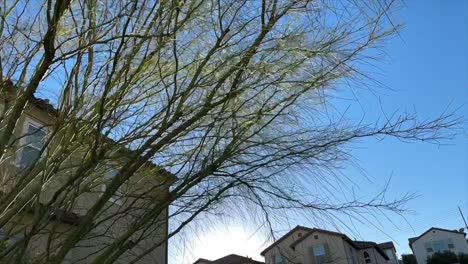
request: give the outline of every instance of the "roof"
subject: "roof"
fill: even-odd
[[[357,249],[362,249],[374,247],[387,261],[389,258],[383,250],[384,248],[380,247],[377,243],[369,241],[355,241],[351,240],[348,236],[342,233],[321,229],[315,228],[311,228],[300,226],[296,226],[296,227],[283,236],[274,243],[260,253],[263,256],[269,250],[275,246],[296,231],[301,229],[307,231],[307,233],[297,240],[291,243],[290,247],[293,248],[315,232],[319,232],[337,236],[341,238],[347,242],[352,246]],[[384,245],[392,245],[393,247],[393,242],[385,242]]]
[[[391,248],[395,249],[395,247],[393,243],[394,242],[388,241],[390,242],[379,243],[378,246],[383,249],[393,249]]]
[[[202,258],[200,258],[193,263],[193,264],[206,263],[212,263],[212,261]]]
[[[315,228],[311,228],[308,233],[297,240],[290,245],[290,247],[294,247],[298,244],[300,243],[313,233],[315,232],[319,232],[328,234],[338,236],[349,242],[352,242],[352,240],[344,234],[342,233],[332,231],[321,229]]]
[[[298,225],[287,233],[277,240],[272,244],[265,249],[260,253],[263,257],[264,255],[264,254],[278,244],[288,237],[296,231],[301,230],[305,231],[309,231],[313,229],[307,227],[301,226]]]
[[[48,99],[39,98],[33,95],[29,100],[29,104],[30,103],[39,109],[53,116],[57,116],[59,112],[50,102]],[[175,182],[178,178],[173,174],[163,168],[152,162],[148,161],[149,162],[145,162],[146,165],[151,166],[159,171],[163,175],[167,177],[171,180],[171,183]],[[4,80],[2,84],[0,81],[0,85],[4,85],[8,89],[6,89],[11,96],[12,93],[14,97],[17,92],[16,87],[11,80]],[[134,151],[126,147],[123,147],[122,150],[123,151],[130,154]],[[110,142],[116,142],[108,137],[104,138]],[[137,159],[139,158],[141,157],[137,157]]]
[[[379,244],[376,243],[371,241],[353,241],[353,242],[359,249],[374,248],[387,260],[389,260],[389,258],[387,255],[379,245]]]
[[[378,245],[377,244],[377,243],[369,241],[358,241],[354,240],[353,242],[357,247],[359,249],[363,249],[370,248]]]
[[[194,264],[205,262],[205,263],[214,264],[264,264],[264,262],[257,261],[250,258],[234,254],[230,254],[230,255],[225,256],[216,260],[212,261],[205,259],[201,258],[194,262]]]
[[[417,237],[413,237],[408,239],[411,248],[411,244],[412,244],[417,240],[425,235],[432,230],[436,230],[441,231],[454,233],[459,234],[465,236],[466,236],[466,233],[455,230],[451,230],[440,228],[434,227],[432,227]]]

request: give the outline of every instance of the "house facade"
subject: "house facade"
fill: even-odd
[[[379,245],[375,242],[363,241],[356,241],[341,233],[320,229],[297,226],[263,251],[261,255],[265,257],[265,264],[322,264],[326,263],[345,264],[386,264],[390,259]]]
[[[466,238],[466,235],[463,230],[451,230],[433,227],[432,227],[417,237],[409,238],[409,244],[418,263],[419,264],[427,264],[427,258],[436,252],[451,251],[458,255],[459,253],[468,254],[468,242]]]
[[[387,257],[388,255],[389,260],[387,260],[387,264],[396,264],[400,263],[398,261],[397,252],[393,242],[384,242],[377,245],[386,253]]]
[[[22,230],[29,230],[36,220],[35,216],[40,212],[49,211],[45,216],[50,219],[49,224],[41,229],[29,242],[27,253],[29,259],[52,254],[49,249],[58,248],[68,233],[72,232],[80,223],[81,219],[107,188],[107,183],[115,176],[119,166],[119,160],[125,161],[125,151],[121,151],[118,158],[111,163],[99,166],[82,181],[86,188],[77,191],[76,197],[66,198],[73,206],[67,206],[50,208],[46,205],[53,199],[53,195],[69,178],[73,173],[74,164],[80,164],[80,155],[86,153],[87,143],[81,142],[73,154],[64,161],[70,169],[64,169],[50,178],[46,184],[40,182],[48,167],[30,166],[39,161],[39,156],[44,155],[44,143],[49,135],[54,132],[53,125],[57,117],[57,110],[47,101],[35,97],[30,99],[29,103],[17,123],[12,144],[16,144],[15,152],[9,153],[9,160],[0,165],[1,182],[0,189],[0,199],[8,195],[21,177],[33,179],[23,193],[37,192],[37,186],[43,186],[38,201],[28,206],[4,226],[0,229],[0,237],[9,243],[12,248],[15,243],[23,241]],[[148,199],[161,199],[168,193],[170,184],[174,182],[175,177],[153,164],[148,163],[113,196],[106,205],[105,209],[100,216],[95,219],[99,222],[86,238],[79,242],[67,255],[64,263],[91,263],[94,255],[119,236],[129,228],[134,220],[144,202],[137,200],[132,197],[142,197],[143,192]],[[140,253],[146,252],[156,244],[160,245],[140,259],[137,263],[155,263],[162,264],[167,263],[167,244],[166,239],[168,230],[167,208],[154,220],[155,228],[150,235],[132,237],[130,242],[136,241],[119,259],[116,263],[126,263]],[[0,113],[8,109],[8,103],[13,99],[3,93],[0,97]],[[119,215],[119,212],[129,209],[133,210],[133,214]],[[58,144],[51,143],[46,151],[53,151]],[[150,191],[147,186],[158,186]],[[22,198],[19,194],[18,201]]]

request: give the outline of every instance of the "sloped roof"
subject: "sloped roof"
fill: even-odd
[[[387,260],[389,260],[389,258],[387,255],[379,245],[379,244],[376,243],[371,241],[356,241],[356,240],[352,242],[360,249],[373,248],[374,248]]]
[[[278,244],[288,237],[296,231],[298,230],[309,231],[313,229],[307,227],[301,226],[300,227],[299,225],[295,227],[287,233],[281,237],[272,244],[265,249],[260,253],[263,257],[264,255],[264,254]]]
[[[56,117],[59,113],[57,109],[52,105],[48,99],[39,98],[34,95],[27,101],[39,109],[51,115]],[[144,165],[150,166],[156,169],[164,176],[171,180],[172,183],[178,179],[176,176],[160,166],[150,161],[146,161]],[[0,79],[0,85],[6,88],[7,93],[11,96],[15,96],[18,92],[15,86],[11,80],[4,80],[3,83]],[[122,147],[122,151],[130,154],[134,151],[126,147]],[[105,137],[105,139],[112,143],[115,143],[115,141],[109,137]],[[139,158],[141,157],[136,157]]]
[[[342,238],[347,241],[352,243],[352,240],[344,234],[342,233],[332,231],[321,229],[315,228],[309,229],[309,232],[305,235],[302,236],[302,237],[291,244],[290,247],[294,247],[298,244],[302,242],[304,240],[309,236],[315,232],[325,233],[328,234],[338,236]]]
[[[466,236],[466,233],[457,231],[458,230],[451,230],[440,228],[434,227],[432,227],[417,237],[408,238],[409,242],[411,248],[411,244],[412,244],[420,238],[422,237],[432,230],[436,230],[441,231],[454,233]]]
[[[383,249],[392,249],[390,248],[396,249],[393,243],[394,242],[388,241],[390,242],[379,243],[378,246]]]
[[[389,258],[383,250],[377,243],[369,241],[354,241],[346,235],[342,233],[321,229],[315,228],[311,228],[300,226],[296,226],[296,227],[283,236],[274,243],[260,253],[262,256],[269,250],[288,237],[293,233],[298,230],[304,230],[308,232],[297,240],[292,243],[289,247],[293,248],[297,245],[303,241],[309,236],[315,232],[324,233],[337,236],[341,238],[347,242],[352,246],[357,249],[361,249],[374,247],[387,261]],[[383,244],[389,243],[394,244],[391,242],[387,242]]]
[[[212,261],[205,259],[201,258],[197,260],[194,264],[203,263],[203,262],[211,264],[264,264],[264,262],[257,261],[250,258],[234,254],[230,254],[230,255],[225,256],[216,260]]]
[[[359,249],[363,249],[370,248],[378,245],[377,244],[377,243],[370,241],[360,241],[354,240],[353,242],[357,247]]]

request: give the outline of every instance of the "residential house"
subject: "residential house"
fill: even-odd
[[[379,243],[378,246],[385,252],[389,259],[387,262],[387,264],[398,264],[398,259],[395,246],[394,246],[393,242],[390,241],[390,242]]]
[[[238,255],[234,254],[231,254],[215,260],[209,260],[201,258],[194,262],[193,264],[265,264],[262,262],[254,260],[251,258]]]
[[[376,242],[362,241],[357,241],[350,239],[347,235],[337,232],[315,228],[310,228],[301,226],[297,226],[260,253],[265,257],[265,264],[322,264],[326,263],[347,264],[385,264],[390,260],[382,248]]]
[[[461,253],[468,254],[468,242],[466,236],[463,229],[457,230],[451,230],[433,227],[432,227],[417,237],[409,238],[409,245],[413,252],[418,264],[426,264],[427,258],[436,252],[451,251],[457,254]]]
[[[147,162],[140,171],[133,179],[122,187],[118,194],[109,200],[106,211],[99,220],[109,218],[101,221],[102,224],[93,229],[89,239],[82,241],[66,256],[65,263],[91,263],[94,254],[125,231],[136,217],[130,214],[119,216],[115,214],[119,209],[131,207],[138,216],[139,205],[134,198],[144,192],[146,196],[152,199],[161,199],[168,193],[169,187],[176,179],[173,175],[154,164]],[[11,190],[22,173],[41,173],[28,170],[32,164],[39,160],[47,135],[53,132],[53,124],[58,115],[58,111],[46,100],[32,97],[15,127],[13,144],[17,144],[14,153],[9,153],[11,162],[5,162],[0,165],[1,180],[0,184],[0,200]],[[56,208],[48,214],[53,224],[34,236],[31,240],[27,254],[32,258],[45,252],[50,248],[59,245],[67,233],[71,232],[80,222],[83,216],[100,196],[105,189],[109,180],[116,175],[116,171],[119,167],[118,160],[124,161],[132,151],[118,146],[119,158],[113,160],[114,163],[105,165],[100,167],[101,173],[95,173],[103,179],[96,179],[91,176],[86,179],[97,183],[93,189],[81,191],[74,200],[71,208]],[[137,254],[143,252],[157,244],[162,244],[148,254],[137,263],[167,263],[167,245],[166,240],[168,229],[166,208],[154,222],[157,226],[151,235],[139,240],[133,245],[120,258],[116,263],[126,263]],[[22,234],[17,232],[22,228],[28,228],[33,221],[34,213],[42,210],[50,210],[44,206],[51,199],[54,192],[61,187],[72,173],[72,169],[63,171],[63,175],[56,177],[47,184],[41,194],[39,202],[14,219],[11,223],[0,230],[0,237],[11,243],[15,243],[22,240]],[[8,110],[9,104],[14,98],[14,87],[7,87],[10,92],[0,94],[0,112]],[[80,150],[66,160],[70,166],[80,160]],[[83,149],[87,148],[86,142],[80,142]],[[148,186],[157,186],[152,191],[148,190]],[[111,144],[112,140],[105,138]],[[37,182],[31,182],[32,187]],[[56,147],[51,143],[50,148]]]

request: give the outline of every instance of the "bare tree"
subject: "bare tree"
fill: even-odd
[[[326,177],[352,158],[347,146],[354,141],[367,137],[394,137],[402,140],[436,142],[450,137],[459,120],[451,113],[420,122],[414,114],[395,114],[373,123],[353,122],[342,116],[334,118],[326,115],[325,106],[331,104],[330,97],[347,88],[342,83],[346,81],[358,85],[365,76],[360,67],[378,58],[381,42],[394,35],[400,27],[390,19],[398,4],[392,1],[216,0],[171,1],[83,0],[4,0],[0,8],[0,70],[2,109],[0,128],[0,159],[3,183],[0,210],[0,228],[8,238],[21,234],[20,239],[2,251],[1,261],[19,263],[31,257],[33,263],[60,263],[65,260],[89,263],[112,263],[126,256],[126,264],[141,261],[201,215],[232,209],[234,213],[250,207],[262,221],[269,222],[276,212],[286,210],[302,210],[312,213],[343,212],[352,215],[362,209],[400,211],[407,197],[394,201],[385,201],[383,193],[370,201],[351,200],[344,203],[333,203],[325,196],[306,192],[305,183],[330,183]],[[18,127],[23,117],[39,109],[47,114],[47,122],[22,134]],[[31,146],[37,149],[31,162],[19,167],[12,165]],[[80,218],[64,231],[58,222],[69,216]],[[87,247],[90,253],[76,258],[72,250]],[[40,251],[32,250],[37,237],[45,237]],[[170,220],[170,232],[153,239],[167,224]],[[50,103],[36,98],[34,94],[57,98]],[[42,132],[47,132],[39,144],[30,140]],[[87,205],[80,207],[80,200],[93,194],[96,199],[87,199]]]

